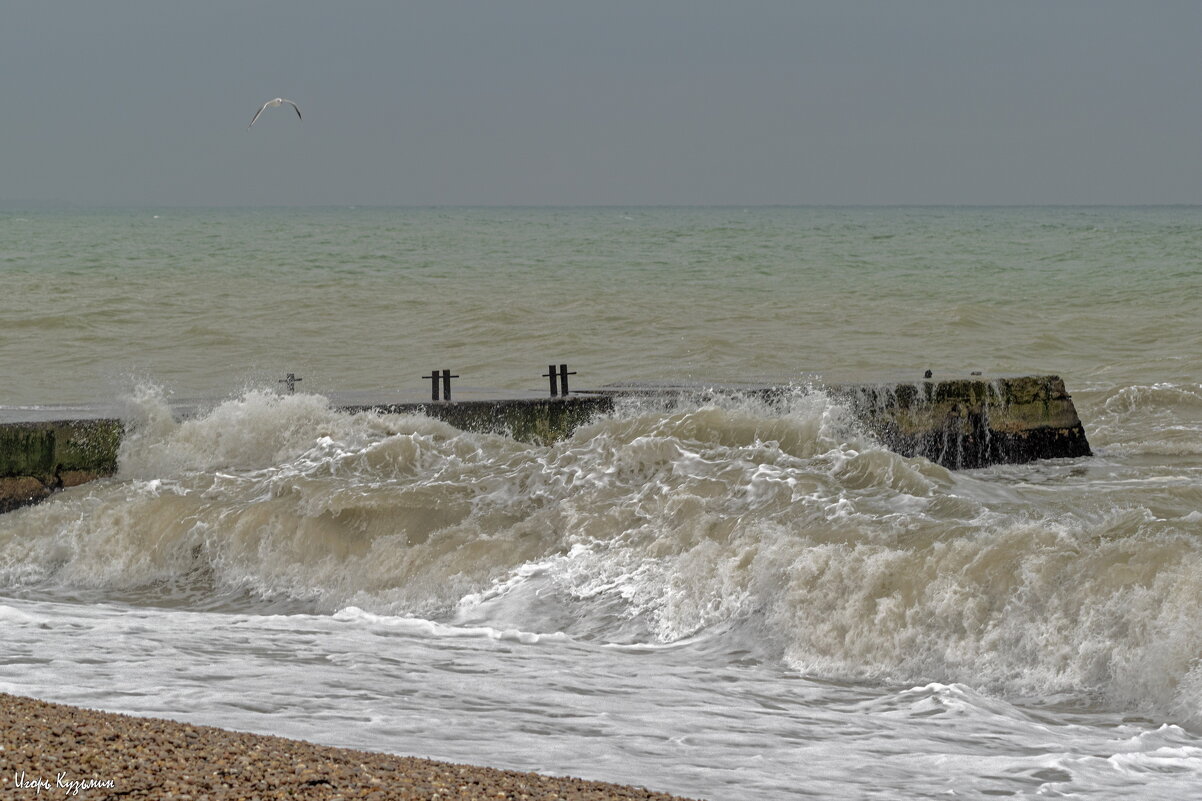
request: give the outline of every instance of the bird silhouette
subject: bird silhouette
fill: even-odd
[[[250,125],[248,125],[248,129],[254,124],[264,110],[270,107],[275,107],[286,103],[290,105],[295,109],[299,119],[302,119],[300,110],[296,103],[287,99],[278,97],[264,103],[255,114],[251,121]]]

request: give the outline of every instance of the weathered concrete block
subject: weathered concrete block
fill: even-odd
[[[97,475],[111,474],[117,468],[117,453],[124,429],[120,420],[100,419],[0,424],[0,477],[31,476],[51,487],[60,486],[62,472],[82,472]]]
[[[124,428],[119,420],[103,419],[0,424],[0,512],[42,500],[55,490],[84,483],[115,472],[117,468],[117,454]]]
[[[462,430],[502,434],[521,441],[545,444],[563,439],[600,413],[613,410],[613,397],[608,395],[579,395],[566,397],[539,399],[478,400],[431,403],[344,407],[345,411],[354,412],[371,410],[386,413],[421,414],[443,421]]]
[[[1083,427],[1062,380],[1056,375],[990,379],[925,380],[914,384],[872,384],[833,386],[829,390],[846,399],[855,413],[886,446],[906,456],[922,456],[952,469],[968,469],[1003,463],[1020,463],[1038,459],[1088,456],[1091,452]]]
[[[18,508],[39,502],[51,494],[51,489],[37,479],[30,476],[17,476],[13,477],[0,477],[0,514]]]

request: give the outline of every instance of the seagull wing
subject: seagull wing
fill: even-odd
[[[290,100],[285,99],[284,102],[289,103],[296,111],[298,115],[298,119],[304,119],[301,117],[301,113],[297,104]]]
[[[265,109],[270,105],[271,101],[266,102],[260,108],[255,114],[248,126],[248,130],[251,127]]]

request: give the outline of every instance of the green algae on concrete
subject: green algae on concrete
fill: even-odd
[[[109,419],[12,423],[0,425],[0,512],[41,500],[55,490],[84,483],[115,472],[117,468],[117,454],[124,428],[120,420]]]
[[[1038,459],[1089,456],[1091,452],[1082,424],[1060,376],[1048,375],[985,380],[977,378],[936,381],[927,379],[913,384],[869,384],[833,386],[829,388],[835,395],[846,399],[854,414],[890,449],[908,456],[921,456],[953,469],[978,468],[994,464],[1027,462]]]

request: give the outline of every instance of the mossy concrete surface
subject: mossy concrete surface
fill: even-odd
[[[953,469],[977,468],[999,463],[1021,463],[1038,459],[1082,457],[1092,454],[1081,421],[1059,375],[988,379],[973,378],[938,381],[926,380],[910,384],[867,384],[830,387],[833,393],[846,399],[856,416],[889,448],[907,456],[922,456]]]
[[[0,512],[41,500],[55,490],[84,483],[115,472],[117,468],[117,454],[124,428],[122,421],[111,419],[89,419],[46,422],[19,422],[0,425]]]

